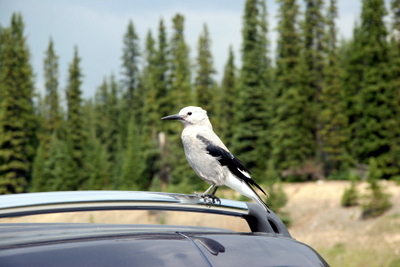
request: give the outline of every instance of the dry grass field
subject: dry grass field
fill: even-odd
[[[292,224],[289,230],[294,238],[311,246],[319,252],[328,262],[332,266],[342,267],[359,266],[371,267],[380,266],[392,267],[400,266],[400,186],[390,182],[384,182],[385,188],[392,196],[393,207],[382,216],[374,219],[360,220],[360,207],[344,208],[340,206],[340,199],[345,188],[350,184],[345,181],[319,181],[321,182],[298,183],[284,184],[284,190],[288,194],[289,200],[285,210],[290,213]],[[246,224],[242,219],[232,217],[228,219],[217,215],[207,215],[192,213],[169,212],[127,211],[100,211],[102,212],[70,213],[53,214],[7,219],[1,219],[0,223],[11,222],[69,222],[92,223],[128,223],[151,224],[195,225],[226,228],[238,231],[248,231]],[[240,197],[229,190],[220,192],[220,197],[231,198]],[[360,191],[365,190],[366,183],[360,183],[358,187]]]

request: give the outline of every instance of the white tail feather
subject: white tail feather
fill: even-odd
[[[260,205],[268,212],[269,212],[269,208],[268,207],[251,187],[241,180],[231,174],[226,178],[225,183],[225,185],[237,191],[241,194],[247,197],[252,199]]]

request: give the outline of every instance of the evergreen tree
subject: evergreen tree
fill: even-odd
[[[29,191],[34,192],[41,192],[46,191],[46,181],[44,175],[44,171],[43,173],[45,163],[44,154],[44,144],[42,143],[41,142],[36,152],[36,155],[33,164],[32,176],[32,180]],[[49,149],[51,139],[49,139],[48,148],[46,149]],[[45,152],[48,154],[48,151]]]
[[[69,73],[68,82],[66,90],[67,108],[67,143],[69,147],[68,152],[72,153],[71,156],[74,161],[77,168],[74,171],[75,175],[73,181],[70,181],[71,190],[76,190],[80,188],[86,178],[84,169],[85,165],[84,158],[84,150],[86,139],[86,134],[84,130],[84,125],[82,107],[82,93],[81,89],[82,79],[82,73],[79,64],[81,60],[78,55],[78,49],[75,47],[73,60],[69,67]]]
[[[184,38],[184,18],[181,14],[177,14],[173,19],[173,30],[169,46],[170,56],[170,81],[169,100],[173,105],[173,113],[175,113],[185,106],[193,105],[194,104],[191,86],[191,77],[189,55],[189,49]],[[165,142],[168,144],[166,148],[168,157],[168,166],[170,166],[170,183],[176,186],[179,185],[179,188],[173,188],[173,190],[181,190],[181,192],[192,192],[196,188],[196,184],[199,185],[199,180],[191,169],[185,158],[181,142],[179,135],[181,130],[181,125],[178,125],[170,123],[168,130],[168,140]]]
[[[139,46],[139,40],[137,35],[132,21],[129,21],[127,31],[124,36],[123,43],[124,43],[122,61],[123,73],[122,71],[123,76],[122,85],[125,91],[125,96],[127,103],[128,108],[135,110],[136,104],[135,97],[136,93],[135,92],[137,88],[139,80],[139,70],[138,68],[140,55]]]
[[[139,39],[137,35],[132,21],[129,21],[128,27],[123,39],[122,71],[123,78],[121,84],[123,92],[122,110],[120,114],[120,121],[119,123],[121,131],[121,138],[122,144],[126,144],[127,138],[128,126],[131,116],[135,116],[136,122],[140,124],[140,117],[142,112],[143,100],[139,91],[139,62],[140,58]]]
[[[133,117],[131,117],[128,128],[128,134],[126,150],[124,160],[121,178],[117,188],[120,190],[145,190],[149,186],[148,181],[142,174],[143,174],[145,163],[143,162],[141,141],[139,129]]]
[[[345,159],[345,144],[348,138],[347,125],[347,118],[345,112],[345,106],[343,92],[340,83],[340,73],[341,69],[339,65],[337,51],[336,30],[334,21],[337,16],[336,0],[330,0],[330,4],[327,19],[328,31],[327,38],[327,58],[326,65],[324,69],[324,82],[320,97],[321,102],[320,123],[320,133],[322,145],[322,150],[324,157],[324,165],[325,175],[327,176],[338,171]]]
[[[325,54],[326,50],[325,45],[325,20],[322,13],[323,5],[324,4],[323,0],[306,0],[305,20],[303,28],[304,48],[303,59],[305,64],[305,68],[301,75],[304,79],[304,86],[303,93],[307,100],[307,113],[304,119],[306,118],[309,129],[312,133],[315,139],[316,147],[315,146],[316,162],[324,162],[324,158],[325,156],[322,150],[323,145],[322,142],[321,131],[322,125],[320,116],[321,108],[321,94],[324,82]],[[309,155],[309,157],[313,157],[315,155]]]
[[[345,207],[349,207],[358,205],[359,203],[359,193],[356,186],[356,178],[358,178],[354,175],[351,175],[350,178],[351,183],[349,187],[344,190],[341,200],[341,206]]]
[[[361,110],[358,104],[358,98],[362,88],[361,82],[362,80],[364,67],[361,62],[362,56],[362,46],[360,38],[360,29],[359,25],[355,25],[353,32],[353,39],[348,41],[343,41],[340,46],[339,56],[340,64],[343,70],[342,75],[342,80],[341,85],[344,91],[345,111],[348,123],[349,139],[346,145],[349,155],[349,162],[354,166],[358,160],[355,151],[355,144],[354,140],[357,129],[356,121],[357,123],[360,119],[361,115]]]
[[[197,105],[201,107],[207,111],[209,116],[212,118],[215,113],[215,107],[213,106],[214,100],[213,96],[215,95],[215,82],[212,76],[215,72],[213,65],[213,60],[211,52],[211,42],[209,36],[208,29],[206,25],[203,26],[203,32],[200,36],[198,43],[198,54],[196,68],[196,76],[194,81],[197,103]]]
[[[45,106],[44,122],[45,134],[46,136],[44,141],[45,145],[45,149],[48,148],[48,145],[51,134],[52,135],[60,128],[61,124],[62,118],[59,101],[58,86],[58,56],[55,54],[53,42],[51,38],[46,53],[46,57],[44,61],[45,85],[46,93],[44,102]]]
[[[145,86],[145,92],[144,115],[143,121],[144,123],[142,131],[142,157],[145,164],[143,174],[143,180],[146,180],[146,190],[151,183],[158,175],[159,152],[158,147],[158,135],[159,127],[162,115],[158,109],[157,100],[157,96],[158,94],[156,86],[157,72],[156,68],[157,60],[157,52],[155,46],[155,41],[150,31],[149,32],[146,39],[145,64],[142,74],[142,78]]]
[[[42,171],[44,162],[48,159],[49,155],[50,141],[53,135],[59,131],[62,123],[62,119],[61,110],[59,105],[58,84],[58,56],[55,54],[53,42],[51,38],[46,53],[46,57],[44,61],[45,85],[45,97],[43,103],[43,111],[40,117],[42,118],[42,128],[40,138],[40,145],[37,152],[36,158],[34,162],[32,176],[32,190],[37,192],[46,190]]]
[[[13,14],[11,20],[11,26],[1,30],[0,43],[0,194],[19,193],[26,191],[31,178],[31,174],[32,164],[36,147],[36,137],[37,119],[34,113],[34,108],[32,99],[34,91],[32,68],[29,61],[30,55],[24,34],[24,23],[20,14]]]
[[[76,161],[73,159],[71,150],[69,145],[65,141],[61,140],[55,135],[53,135],[50,141],[49,156],[48,160],[45,161],[42,173],[43,177],[45,191],[64,191],[75,190],[77,189],[75,181],[76,181],[77,168]]]
[[[276,56],[276,67],[275,78],[276,88],[274,92],[274,113],[272,121],[272,156],[273,164],[278,171],[289,170],[294,170],[303,166],[305,162],[314,152],[313,148],[315,141],[312,132],[310,131],[309,114],[309,108],[310,104],[308,94],[304,89],[302,82],[301,69],[304,65],[301,56],[301,37],[299,31],[299,7],[295,0],[280,0],[278,32],[278,42]]]
[[[82,107],[83,114],[85,114],[84,119],[85,131],[88,135],[87,143],[85,141],[84,154],[85,170],[87,174],[86,178],[81,185],[81,189],[90,190],[112,189],[116,181],[112,179],[116,179],[113,172],[113,166],[118,164],[116,160],[114,161],[108,148],[109,142],[103,143],[101,138],[107,136],[111,138],[108,130],[103,132],[104,135],[100,137],[96,136],[96,129],[97,131],[99,126],[98,119],[98,103],[92,103],[92,101],[85,101]],[[107,116],[102,119],[108,122],[108,126],[112,127],[112,124],[108,121],[109,117]],[[98,94],[96,94],[96,101],[98,101]]]
[[[383,0],[363,0],[361,16],[361,23],[359,31],[355,38],[354,42],[359,43],[361,48],[357,62],[362,67],[361,78],[359,82],[359,88],[361,88],[357,95],[356,104],[357,111],[360,115],[358,120],[354,122],[354,135],[352,141],[352,151],[358,161],[366,164],[371,157],[376,159],[378,166],[383,172],[383,177],[389,177],[399,171],[394,164],[391,152],[397,130],[396,119],[396,108],[394,105],[395,96],[392,85],[389,81],[391,76],[389,62],[389,49],[387,41],[387,30],[384,21],[384,17],[386,13],[384,2]]]
[[[163,20],[160,20],[159,26],[158,43],[158,48],[156,52],[156,63],[154,67],[155,75],[155,79],[154,84],[157,109],[162,117],[166,115],[174,113],[176,108],[170,98],[170,93],[171,89],[170,87],[168,59],[169,57],[167,36]],[[170,180],[170,172],[166,147],[165,134],[174,125],[166,123],[158,122],[161,123],[157,125],[158,133],[158,141],[160,157],[159,164],[159,174],[161,190],[165,191],[169,180]],[[153,181],[157,183],[157,180]]]
[[[108,115],[110,123],[108,131],[108,141],[106,144],[107,159],[111,164],[110,169],[112,182],[116,181],[120,175],[122,166],[120,158],[122,149],[121,138],[121,133],[120,131],[121,127],[119,124],[119,120],[121,113],[119,105],[120,99],[118,92],[119,90],[119,85],[116,80],[115,76],[112,74],[109,79],[109,86],[108,109]]]
[[[169,89],[171,89],[169,85],[170,81],[168,76],[169,74],[169,63],[168,59],[169,57],[168,42],[167,38],[166,31],[163,20],[160,20],[159,24],[158,43],[158,48],[156,52],[156,57],[154,66],[155,78],[154,80],[155,94],[157,109],[162,116],[175,112],[176,107],[170,100],[168,96],[170,94]],[[161,123],[156,127],[160,129],[164,129],[168,124]]]
[[[392,0],[391,4],[392,22],[392,26],[390,48],[390,60],[391,58],[390,66],[392,66],[392,81],[393,91],[396,92],[394,96],[394,106],[397,107],[395,116],[396,120],[395,124],[400,126],[400,0]],[[397,131],[394,135],[394,141],[392,145],[391,153],[393,156],[393,162],[397,169],[400,170],[400,132]],[[400,171],[397,172],[396,180],[400,181]]]
[[[185,42],[184,35],[184,17],[178,13],[173,19],[173,31],[171,39],[170,46],[171,65],[170,67],[171,71],[170,75],[171,83],[171,90],[170,94],[176,109],[180,109],[193,103],[193,97],[191,91],[191,76],[189,54],[189,48]]]
[[[157,139],[157,127],[160,123],[160,117],[162,116],[157,109],[158,107],[156,104],[157,100],[155,84],[156,82],[156,69],[155,67],[157,63],[157,56],[155,48],[155,41],[152,36],[149,30],[146,40],[145,61],[145,66],[142,73],[142,79],[144,84],[145,90],[144,113],[145,115],[143,119],[144,121],[144,135],[148,136],[152,139]]]
[[[384,188],[379,184],[379,179],[383,178],[383,172],[378,166],[377,162],[374,157],[369,159],[368,174],[369,194],[365,195],[366,202],[362,204],[361,208],[362,210],[361,218],[366,219],[376,217],[381,215],[390,208],[391,208],[392,204],[390,201],[390,195],[386,193]]]
[[[234,116],[235,112],[234,102],[238,95],[237,72],[234,61],[235,60],[233,50],[230,46],[228,60],[225,66],[224,70],[224,74],[222,79],[221,90],[221,101],[218,105],[220,106],[219,113],[219,118],[222,138],[227,146],[230,147],[233,134]]]
[[[93,149],[88,149],[88,153],[94,157],[87,157],[93,167],[102,162],[105,161],[102,172],[97,176],[92,175],[90,179],[90,183],[98,188],[111,188],[116,180],[119,173],[118,170],[121,166],[117,160],[120,147],[118,117],[119,112],[118,105],[117,86],[114,75],[110,75],[109,83],[105,77],[102,85],[97,89],[94,107],[93,109],[89,102],[85,106],[85,126],[91,125],[91,120],[95,121],[94,126],[89,128],[89,132],[92,132],[92,127],[94,129],[91,139],[98,139],[96,140],[90,140],[89,146]],[[88,118],[90,113],[95,113],[92,117]],[[99,154],[92,154],[93,150],[97,151]],[[99,179],[98,181],[95,180],[95,176]]]
[[[268,112],[268,101],[270,96],[270,92],[267,87],[267,79],[268,65],[266,35],[266,18],[265,5],[264,1],[254,0],[247,0],[245,6],[244,19],[242,53],[242,66],[240,78],[240,89],[235,106],[236,111],[235,118],[235,126],[232,146],[232,150],[239,156],[249,169],[253,171],[255,175],[261,175],[265,167],[266,159],[269,156],[266,151],[269,145],[266,137],[267,125],[270,115]]]

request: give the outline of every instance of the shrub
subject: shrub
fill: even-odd
[[[369,184],[368,189],[371,192],[363,197],[367,200],[361,205],[362,211],[361,218],[366,219],[376,217],[381,215],[390,208],[392,205],[390,201],[390,195],[384,192],[384,188],[378,183],[378,179],[382,177],[382,171],[378,167],[376,160],[372,157],[369,162],[368,179]]]
[[[356,177],[355,175],[351,175],[350,178],[351,182],[350,187],[345,189],[342,196],[341,201],[341,205],[344,207],[348,207],[355,206],[359,204],[359,195],[358,191],[356,187]]]

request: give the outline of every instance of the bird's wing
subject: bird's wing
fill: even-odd
[[[198,134],[196,136],[200,141],[206,145],[206,149],[209,154],[217,159],[222,166],[227,166],[231,173],[235,175],[237,178],[241,179],[247,183],[257,187],[261,191],[266,195],[265,191],[250,177],[250,171],[244,166],[242,162],[231,153],[223,148],[215,144],[211,141],[202,135]]]

